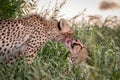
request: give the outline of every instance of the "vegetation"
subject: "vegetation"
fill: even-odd
[[[74,39],[80,39],[83,43],[87,45],[90,51],[90,58],[87,64],[82,63],[78,65],[73,65],[71,70],[69,72],[68,69],[68,63],[69,65],[68,58],[70,53],[68,49],[64,47],[61,43],[53,42],[50,41],[47,43],[45,45],[38,53],[36,58],[33,64],[29,65],[24,64],[22,59],[21,59],[17,62],[13,63],[12,65],[6,64],[0,64],[0,80],[119,80],[120,78],[120,43],[119,45],[120,39],[120,28],[113,30],[104,26],[105,27],[100,28],[97,26],[90,26],[94,28],[93,29],[89,29],[89,27],[84,25],[81,25],[84,27],[82,27],[79,25],[78,25],[72,29],[74,29]],[[1,0],[0,2],[0,7],[1,5]],[[0,12],[0,17],[2,16]]]
[[[29,1],[25,0],[27,1],[23,0],[6,0],[8,1],[4,0],[0,0],[0,19],[12,18],[16,18],[21,17],[21,16],[26,14],[32,10],[36,8],[35,7],[38,5],[36,3],[38,2],[35,0],[27,0]]]
[[[16,16],[20,16],[22,12],[21,7],[21,5],[25,2],[22,0],[7,0],[9,1],[4,0],[0,0],[0,18],[15,18]]]

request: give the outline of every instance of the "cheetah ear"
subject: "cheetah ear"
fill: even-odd
[[[66,20],[62,18],[62,20],[61,18],[58,24],[58,26],[59,30],[63,30],[61,29],[67,25],[67,21]]]
[[[67,25],[67,21],[63,18],[61,19],[60,20],[60,26],[63,27]]]

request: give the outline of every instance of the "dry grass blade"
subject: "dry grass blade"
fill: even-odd
[[[59,15],[60,11],[64,6],[65,5],[67,0],[63,0],[63,1],[59,3],[59,1],[57,0],[56,1],[53,7],[52,8],[51,3],[52,5],[51,0],[47,6],[45,5],[41,8],[40,13],[40,15],[50,19],[53,18],[58,18],[63,16],[64,15]]]
[[[45,9],[45,5],[41,8],[40,13],[41,16],[45,16],[45,17],[50,15],[51,11],[50,8],[51,4],[51,0]]]
[[[54,7],[53,6],[53,11],[51,16],[54,17],[58,17],[58,15],[60,11],[62,8],[63,6],[64,8],[65,3],[66,5],[67,0],[63,0],[60,4],[58,4],[58,0],[56,0],[56,3]]]
[[[71,21],[73,20],[76,19],[82,15],[83,15],[86,10],[86,8],[81,12],[80,12],[76,15],[74,16],[70,19],[68,20]]]

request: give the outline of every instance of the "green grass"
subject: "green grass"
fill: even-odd
[[[88,29],[90,28],[84,27],[82,28],[75,28],[74,31],[75,32],[74,37],[76,39],[80,39],[83,43],[87,45],[90,51],[90,59],[88,62],[88,64],[82,64],[76,65],[78,66],[73,65],[72,70],[68,72],[68,58],[70,53],[68,49],[64,47],[61,43],[51,42],[49,42],[39,51],[37,56],[33,64],[29,65],[26,65],[22,63],[22,60],[11,65],[1,64],[0,65],[0,80],[120,80],[120,29],[115,30],[111,30],[111,29],[105,27],[101,28],[95,27],[91,30]]]

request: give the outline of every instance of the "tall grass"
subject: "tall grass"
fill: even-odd
[[[74,39],[79,39],[85,44],[88,46],[90,53],[90,58],[87,64],[82,63],[78,65],[73,65],[71,70],[69,72],[68,69],[69,62],[68,60],[70,53],[68,49],[64,47],[61,43],[53,42],[50,41],[47,43],[45,45],[38,53],[36,58],[32,64],[30,65],[28,65],[24,64],[22,59],[21,59],[17,62],[13,63],[12,65],[6,64],[0,64],[0,80],[120,80],[120,36],[120,29],[113,30],[106,27],[99,28],[98,26],[93,26],[93,29],[90,29],[84,25],[82,25],[83,27],[77,24],[76,27],[73,28],[74,32]],[[45,9],[42,13],[42,9],[41,11],[43,16],[47,16],[48,14],[49,13],[51,13],[51,15],[49,15],[51,18],[55,18],[59,17],[59,11],[63,5],[64,5],[66,0],[62,0],[64,1],[59,5],[56,3],[53,10]],[[81,16],[82,13],[81,13],[71,18],[73,20],[68,20],[73,24],[75,24],[71,22],[78,17]],[[84,9],[83,13],[85,11]],[[53,12],[49,12],[50,11],[51,11]]]
[[[75,39],[79,39],[87,45],[90,51],[90,58],[87,65],[82,63],[78,65],[73,65],[71,71],[68,71],[68,58],[70,53],[68,49],[64,47],[61,43],[53,42],[49,42],[39,51],[35,60],[33,64],[29,65],[26,65],[22,63],[23,61],[21,60],[11,65],[4,64],[0,64],[0,80],[119,80],[120,78],[120,43],[119,45],[120,39],[120,29],[114,30],[112,30],[106,27],[101,28],[97,27],[93,27],[93,29],[91,30],[87,27],[83,27],[81,28],[77,27],[73,29],[75,33],[74,36]]]

